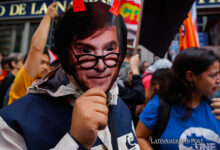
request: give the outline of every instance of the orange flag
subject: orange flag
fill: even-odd
[[[199,45],[198,39],[197,37],[197,33],[195,27],[193,23],[191,12],[188,13],[188,18],[184,20],[184,22],[182,26],[180,28],[180,43],[179,41],[180,51],[181,51],[187,48],[192,47],[198,47]]]

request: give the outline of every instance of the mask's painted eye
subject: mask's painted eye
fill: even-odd
[[[109,47],[108,49],[107,47],[107,51],[113,51],[115,49],[113,47]]]
[[[92,51],[87,48],[83,48],[82,50],[81,48],[81,52],[86,53],[90,53]]]

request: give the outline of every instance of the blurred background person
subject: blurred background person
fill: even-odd
[[[150,85],[150,83],[152,76],[153,72],[157,70],[158,69],[166,68],[170,68],[172,64],[173,63],[168,60],[169,59],[164,58],[163,59],[159,59],[157,60],[151,65],[147,68],[145,72],[142,76],[142,81],[146,92],[146,89],[147,91]]]
[[[133,55],[133,50],[127,50],[125,58],[120,68],[120,70],[118,76],[122,81],[126,81],[128,77],[128,72],[131,70],[130,65],[130,60]]]
[[[10,90],[9,95],[9,99],[8,104],[10,104],[17,99],[27,94],[27,88],[30,87],[33,81],[41,77],[50,70],[49,57],[47,50],[47,48],[45,52],[45,48],[50,28],[51,21],[58,15],[58,12],[56,7],[57,3],[55,2],[48,7],[48,11],[47,12],[41,21],[40,25],[39,26],[35,32],[32,38],[32,39],[29,52],[26,60],[24,64],[24,67],[22,67],[15,79]]]
[[[0,108],[2,108],[3,104],[4,97],[7,92],[8,88],[10,87],[14,80],[14,79],[18,72],[21,68],[23,65],[23,61],[24,57],[23,56],[18,54],[18,55],[13,56],[9,56],[7,59],[8,65],[9,63],[10,71],[5,77],[1,83],[0,86]]]
[[[2,65],[0,65],[0,83],[2,80],[1,79],[2,71],[3,67],[2,69]],[[1,64],[3,57],[1,53],[0,54],[0,64]]]
[[[164,68],[166,69],[157,69],[154,73],[153,71],[151,82],[150,80],[150,85],[148,89],[145,92],[145,105],[147,104],[149,100],[154,96],[152,95],[158,94],[158,92],[160,88],[160,87],[163,83],[164,82],[165,82],[168,71],[169,73],[169,68]]]
[[[152,78],[151,78],[149,87],[145,92],[145,104],[141,105],[137,105],[135,112],[135,116],[138,117],[143,110],[144,108],[152,97],[154,96],[152,95],[158,94],[159,89],[161,85],[164,81],[165,79],[166,81],[166,76],[169,70],[169,68],[164,68],[166,69],[158,69],[149,76],[152,76]],[[136,118],[136,124],[134,125],[137,125],[137,121],[140,120]]]
[[[148,62],[146,61],[142,61],[140,64],[139,68],[141,76],[142,75],[146,72],[146,71],[149,66]]]
[[[7,58],[8,57],[3,57],[1,61],[1,69],[2,67],[1,72],[0,81],[1,83],[4,78],[10,71],[11,70],[9,64],[10,66],[9,61]]]
[[[119,78],[117,79],[119,90],[119,95],[129,108],[131,112],[133,121],[135,126],[136,126],[138,119],[138,117],[135,112],[136,112],[136,109],[137,105],[144,104],[145,98],[144,92],[144,88],[139,70],[139,63],[140,65],[139,55],[136,55],[131,57],[129,67],[130,65],[131,70],[128,73],[127,80],[120,82],[122,83],[121,85],[119,81],[118,83]]]

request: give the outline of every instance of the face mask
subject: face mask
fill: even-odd
[[[62,17],[59,24],[55,34],[55,44],[57,51],[59,58],[60,56],[61,63],[65,72],[73,77],[75,81],[81,89],[85,91],[85,90],[96,87],[92,85],[94,83],[98,88],[101,87],[102,79],[95,79],[90,82],[90,78],[102,78],[106,76],[111,76],[111,80],[108,78],[106,78],[106,82],[102,84],[107,84],[105,88],[101,88],[105,90],[103,91],[108,91],[114,83],[117,76],[120,65],[123,60],[124,56],[126,52],[127,38],[127,31],[124,22],[123,18],[119,15],[119,11],[120,1],[118,0],[73,0],[73,7],[66,11]],[[108,71],[104,72],[100,70],[97,70],[97,66],[102,62]],[[111,70],[112,74],[108,72]],[[88,61],[92,61],[91,63]]]

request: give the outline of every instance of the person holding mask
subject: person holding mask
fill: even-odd
[[[62,66],[44,76],[41,80],[36,81],[28,91],[28,94],[0,111],[1,120],[0,131],[0,144],[2,148],[23,149],[60,149],[93,149],[102,150],[107,149],[111,150],[124,149],[139,148],[133,128],[131,116],[129,110],[124,102],[118,96],[118,88],[115,81],[119,71],[120,66],[125,56],[127,47],[127,30],[123,19],[119,12],[119,5],[116,0],[114,3],[104,3],[100,1],[94,2],[81,2],[77,0],[73,4],[58,20],[55,31],[55,49]]]
[[[152,149],[151,144],[155,143],[150,137],[157,129],[156,129],[158,117],[159,97],[170,105],[170,109],[169,118],[165,127],[159,140],[162,141],[170,139],[167,143],[159,142],[159,147],[161,150],[166,149],[172,150],[195,149],[202,149],[205,147],[208,149],[220,149],[220,122],[215,114],[217,109],[213,111],[211,106],[215,105],[215,109],[219,103],[214,103],[210,105],[210,101],[206,97],[214,94],[217,89],[220,82],[219,70],[220,68],[219,58],[215,55],[213,51],[209,51],[201,48],[189,48],[179,53],[176,57],[171,68],[171,70],[167,75],[166,79],[159,89],[158,94],[151,99],[141,114],[136,130],[136,133],[141,149]]]

